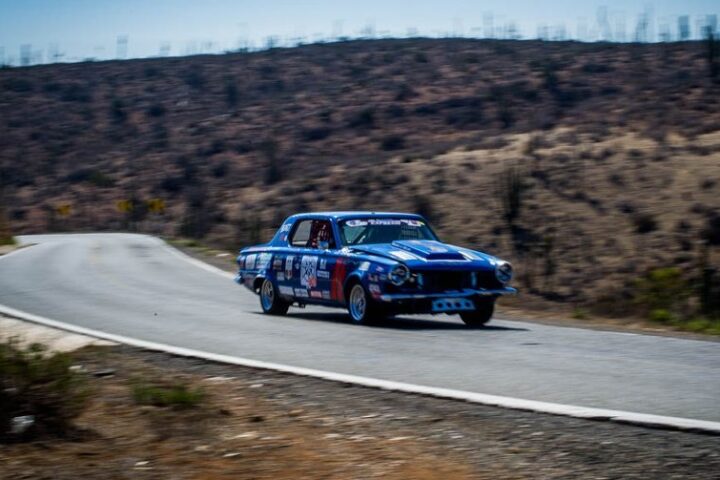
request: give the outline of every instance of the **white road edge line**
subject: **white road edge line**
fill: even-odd
[[[34,246],[34,244],[22,244],[22,246],[5,254],[1,255],[0,256],[0,260],[2,260],[23,252],[29,250],[30,247]]]
[[[386,390],[431,396],[511,409],[558,415],[585,419],[611,421],[648,427],[686,431],[720,434],[720,422],[684,418],[561,404],[493,395],[436,387],[432,387],[319,370],[261,361],[226,355],[207,352],[137,339],[78,326],[25,312],[0,304],[0,313],[13,317],[59,329],[146,349],[166,352],[174,355],[204,359],[216,362],[275,371]],[[160,238],[146,235],[146,237],[155,239],[170,253],[202,269],[227,278],[235,278],[232,274],[189,256],[169,245]],[[22,248],[0,257],[1,258],[26,249]]]
[[[197,267],[207,271],[221,276],[225,278],[234,279],[234,275],[219,268],[194,258],[172,246],[160,238],[149,236],[148,237],[156,240],[159,242],[160,246],[173,255]]]
[[[293,366],[207,352],[142,340],[78,326],[32,314],[0,304],[0,312],[8,316],[72,332],[146,349],[164,352],[179,356],[199,358],[216,362],[275,371],[386,390],[431,396],[505,408],[566,416],[585,419],[610,421],[657,428],[720,434],[720,422],[657,415],[543,402],[443,388],[418,385]]]

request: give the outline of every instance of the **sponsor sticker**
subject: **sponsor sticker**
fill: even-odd
[[[327,268],[327,259],[323,258],[320,258],[319,262],[318,267],[320,270],[326,270]]]
[[[317,290],[311,290],[309,293],[311,298],[322,298],[322,292]]]
[[[253,270],[255,269],[256,259],[256,254],[249,254],[245,259],[245,269],[248,270]]]
[[[277,281],[281,282],[284,281],[285,281],[285,276],[284,272],[278,272],[276,275]]]
[[[318,270],[317,273],[317,278],[325,279],[329,279],[330,277],[330,272],[326,270]]]
[[[279,291],[281,295],[292,296],[293,296],[294,292],[292,287],[286,286],[279,286]]]
[[[348,220],[345,224],[351,227],[357,227],[369,225],[405,225],[415,227],[420,227],[424,225],[424,222],[418,220],[410,219],[393,219],[375,218],[373,219],[356,219]]]
[[[294,291],[295,296],[301,298],[307,298],[308,296],[308,291],[305,289],[297,289],[297,287]]]
[[[292,225],[290,224],[292,223],[284,223],[280,228],[280,232],[289,232],[290,229]]]
[[[312,288],[317,286],[317,272],[318,256],[306,256],[308,255],[302,257],[301,262],[301,271],[300,284],[308,288]]]
[[[273,260],[273,270],[278,271],[282,270],[283,268],[283,259],[280,257],[275,257]]]
[[[294,256],[290,255],[286,258],[285,263],[285,278],[290,281],[293,277],[293,268]]]
[[[373,219],[368,222],[372,225],[401,225],[405,224],[406,225],[408,224],[407,220],[385,219]]]
[[[359,271],[367,271],[370,267],[370,262],[366,261],[363,261],[358,268]]]
[[[257,258],[255,267],[260,270],[267,269],[268,266],[272,257],[272,254],[268,253],[260,253]]]
[[[404,260],[409,260],[416,259],[417,257],[411,253],[400,250],[394,250],[387,253],[397,258]]]
[[[381,292],[379,285],[372,283],[368,286],[370,292],[374,294],[380,294]]]
[[[322,298],[325,299],[329,300],[331,297],[331,292],[328,290],[323,290],[322,293]]]

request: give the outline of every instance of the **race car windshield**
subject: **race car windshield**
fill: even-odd
[[[374,219],[353,219],[340,222],[340,232],[343,245],[348,246],[366,244],[389,243],[396,240],[437,240],[434,234],[422,220],[412,219],[372,218]]]

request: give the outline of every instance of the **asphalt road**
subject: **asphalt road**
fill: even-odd
[[[343,311],[322,308],[292,309],[286,318],[261,315],[257,297],[228,279],[188,263],[170,251],[156,238],[131,234],[33,235],[20,238],[22,242],[37,244],[0,260],[0,304],[38,315],[102,331],[170,345],[276,363],[403,382],[542,401],[716,421],[720,421],[720,343],[655,336],[560,327],[494,319],[487,329],[467,330],[457,318],[446,316],[406,317],[375,327],[350,325]]]

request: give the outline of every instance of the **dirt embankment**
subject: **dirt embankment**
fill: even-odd
[[[73,354],[78,371],[84,372],[93,393],[90,404],[75,423],[80,429],[72,439],[42,438],[29,443],[0,445],[0,479],[141,478],[412,478],[479,479],[558,478],[715,478],[720,468],[720,437],[649,429],[523,412],[364,388],[297,376],[188,359],[121,346],[87,346]],[[186,410],[136,404],[132,391],[139,381],[186,385],[206,392],[200,403]]]

